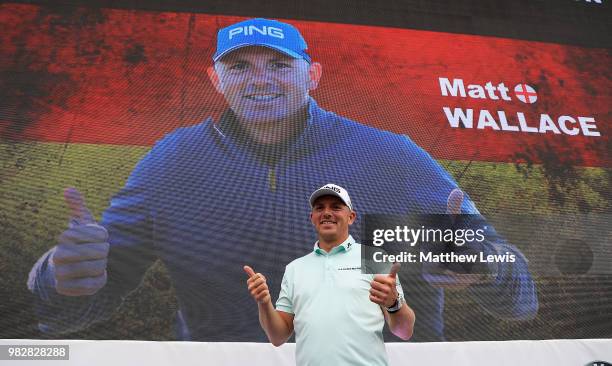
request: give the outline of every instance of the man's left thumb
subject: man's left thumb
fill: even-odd
[[[401,266],[401,264],[397,262],[393,264],[389,272],[389,274],[388,276],[392,278],[396,278],[397,276],[397,274]]]

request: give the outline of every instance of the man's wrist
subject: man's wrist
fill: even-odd
[[[267,308],[271,307],[274,308],[274,306],[271,300],[266,301],[258,302],[257,301],[257,305],[263,307],[263,308]]]
[[[398,294],[394,303],[390,306],[384,308],[386,309],[388,313],[392,314],[398,312],[401,308],[403,305],[403,298],[398,292]]]

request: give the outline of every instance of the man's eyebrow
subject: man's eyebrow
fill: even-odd
[[[245,59],[241,58],[234,57],[232,58],[226,58],[228,59],[217,61],[223,64],[231,64],[239,62],[243,62],[248,63],[249,61]]]
[[[239,63],[251,63],[251,61],[245,58],[239,56],[237,57],[228,58],[226,59],[217,61],[222,64],[227,65]],[[277,56],[279,57],[274,57],[266,61],[269,63],[278,62],[284,62],[291,63],[295,59],[294,58],[287,56]]]
[[[290,61],[294,60],[294,58],[287,56],[277,56],[279,57],[275,57],[269,60],[270,62],[285,61]]]

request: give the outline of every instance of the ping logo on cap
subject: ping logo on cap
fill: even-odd
[[[311,64],[311,57],[306,53],[307,45],[299,30],[290,24],[274,20],[261,18],[252,18],[226,27],[219,30],[217,38],[217,49],[213,57],[213,61],[216,62],[229,53],[244,47],[251,46],[264,46],[286,55],[292,58],[302,59]]]
[[[254,25],[250,25],[248,26],[238,27],[230,29],[228,35],[229,33],[229,41],[235,36],[242,34],[242,35],[247,36],[253,35],[256,33],[266,36],[265,35],[281,39],[285,39],[284,38],[283,30],[279,28],[270,26],[263,26],[260,28]]]

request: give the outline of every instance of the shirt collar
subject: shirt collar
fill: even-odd
[[[225,134],[232,136],[236,140],[241,143],[248,143],[250,140],[245,130],[240,125],[234,112],[228,107],[222,114],[216,127]],[[313,98],[309,96],[307,106],[307,118],[303,127],[295,137],[286,142],[277,144],[280,145],[284,144],[289,145],[294,144],[303,134],[306,129],[314,124],[314,119],[318,117],[320,107]]]
[[[314,252],[317,254],[326,256],[336,254],[342,252],[347,252],[352,249],[355,243],[354,239],[350,234],[347,239],[343,242],[337,246],[331,249],[329,253],[319,247],[319,241],[317,241],[314,245]]]
[[[246,132],[240,125],[233,111],[228,108],[222,115],[218,124],[213,124],[213,126],[222,137],[229,136],[233,142],[253,153],[256,158],[264,163],[273,166],[286,155],[292,155],[294,160],[303,155],[307,155],[314,152],[314,148],[313,144],[317,142],[313,135],[321,137],[313,131],[320,118],[321,109],[313,98],[309,97],[307,109],[307,118],[302,128],[297,135],[285,142],[270,145],[260,144],[249,138]]]

